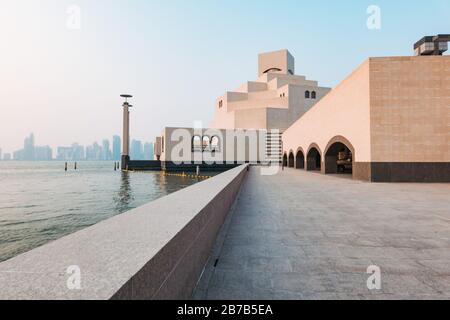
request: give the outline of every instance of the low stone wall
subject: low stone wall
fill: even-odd
[[[127,167],[129,170],[148,171],[161,171],[161,167],[162,167],[161,161],[153,160],[132,160],[128,162]]]
[[[220,164],[208,164],[204,163],[200,164],[177,164],[173,162],[162,162],[162,167],[161,165],[163,171],[172,172],[196,172],[198,166],[201,172],[222,172],[231,169],[235,168],[241,165],[237,163],[227,164],[228,163]]]
[[[80,299],[84,300],[99,299],[186,299],[190,297],[207,260],[218,233],[234,201],[248,169],[248,165],[243,165],[215,177],[157,200],[146,205],[110,219],[26,253],[0,264],[0,299]]]
[[[192,163],[188,163],[178,164],[173,162],[167,161],[146,160],[142,161],[130,160],[127,165],[126,168],[131,171],[155,171],[178,172],[196,172],[198,166],[201,172],[223,172],[227,170],[235,168],[241,165],[241,163],[208,164],[206,163],[198,164]]]

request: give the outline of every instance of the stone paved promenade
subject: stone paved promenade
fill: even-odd
[[[291,169],[287,169],[277,176],[260,176],[258,168],[252,168],[230,217],[217,244],[216,252],[206,270],[195,293],[193,298],[221,299],[450,299],[450,184],[371,184],[340,177],[328,176]],[[369,265],[378,265],[382,272],[382,291],[368,291],[366,283],[369,276],[366,272]]]

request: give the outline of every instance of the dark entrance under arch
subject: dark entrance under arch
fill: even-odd
[[[288,162],[289,168],[294,168],[295,164],[294,154],[291,152],[289,155],[289,164]]]
[[[283,167],[287,167],[288,163],[288,158],[286,152],[283,156]]]
[[[298,169],[305,169],[305,162],[304,153],[300,150],[299,150],[296,155],[296,161],[295,159],[296,164],[295,168]]]
[[[321,155],[319,151],[315,148],[313,147],[309,152],[307,158],[307,170],[310,171],[321,171]]]
[[[353,163],[354,157],[353,153],[350,148],[346,145],[340,142],[337,142],[329,147],[325,156],[325,174],[353,174]]]

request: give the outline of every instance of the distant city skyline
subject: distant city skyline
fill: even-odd
[[[85,146],[75,142],[70,145],[58,146],[54,148],[47,145],[43,146],[36,145],[34,132],[23,139],[23,148],[9,152],[4,152],[0,145],[0,161],[7,161],[11,160],[20,161],[50,161],[54,160],[63,161],[120,161],[121,157],[121,137],[117,135],[112,136],[112,139],[102,139],[100,144],[97,142]],[[140,140],[133,139],[130,150],[131,158],[135,160],[152,160],[154,156],[153,142],[143,142]]]
[[[26,138],[18,138],[21,142],[16,147],[12,148],[8,148],[1,144],[0,145],[0,160],[3,159],[3,155],[9,154],[13,155],[15,151],[20,151],[20,149],[24,149],[24,145],[25,139],[30,137],[30,135],[33,135],[34,144],[40,146],[47,146],[56,151],[58,147],[65,146],[71,146],[74,144],[78,144],[84,146],[88,146],[97,143],[101,145],[106,138],[91,139],[87,139],[87,141],[82,142],[78,141],[74,142],[63,142],[59,144],[53,144],[47,143],[34,132],[36,131],[31,131],[26,135]],[[121,136],[118,134],[112,134],[111,137],[113,138],[108,138],[112,155],[114,156],[114,146],[116,149],[116,156],[121,157],[122,143]],[[131,137],[130,146],[133,139],[142,142],[143,144],[147,141],[153,144],[153,138],[150,137],[146,139],[144,138],[135,138]],[[118,139],[115,145],[114,142],[114,138]],[[119,145],[117,142],[119,140]]]

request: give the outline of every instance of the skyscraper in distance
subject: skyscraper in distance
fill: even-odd
[[[91,160],[96,161],[97,161],[101,160],[102,156],[102,147],[96,142],[93,143],[92,148],[93,156]]]
[[[101,160],[107,161],[112,159],[111,155],[110,144],[109,140],[105,139],[102,143],[102,155]]]
[[[32,132],[29,137],[25,138],[24,143],[23,156],[23,160],[28,161],[33,161],[35,156],[35,142],[34,135]]]
[[[37,161],[51,161],[53,157],[53,153],[52,149],[48,146],[39,146],[35,147],[35,156],[34,160]]]
[[[120,136],[116,135],[114,136],[113,137],[113,160],[116,161],[120,161],[121,157],[121,140]]]
[[[144,146],[144,160],[153,160],[154,158],[154,152],[153,143],[146,142]]]
[[[77,143],[73,143],[71,147],[72,149],[72,160],[77,161],[84,160],[85,158],[85,148]]]
[[[142,142],[138,140],[132,140],[131,145],[130,156],[132,160],[142,160],[143,156],[143,151]]]

